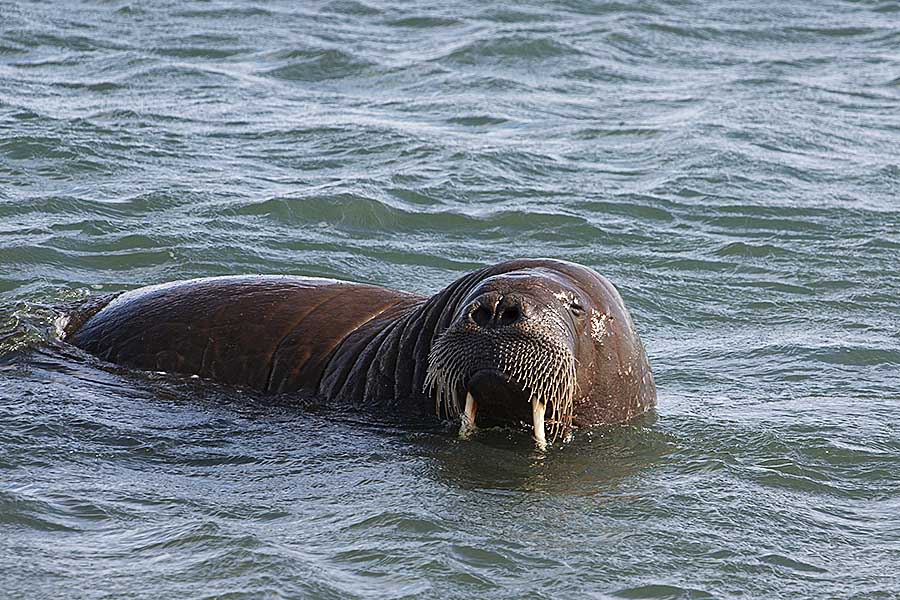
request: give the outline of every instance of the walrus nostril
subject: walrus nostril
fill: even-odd
[[[468,319],[477,326],[486,329],[500,328],[518,323],[524,316],[524,307],[519,299],[500,295],[495,293],[481,295],[470,307],[468,314]]]
[[[514,324],[521,318],[521,309],[517,306],[508,306],[501,309],[499,316],[499,322],[502,326]]]
[[[473,309],[470,314],[470,319],[477,325],[481,327],[487,327],[490,325],[493,315],[492,311],[482,304]]]

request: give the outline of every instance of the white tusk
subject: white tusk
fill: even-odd
[[[475,429],[475,419],[477,407],[477,403],[471,393],[467,393],[465,410],[461,415],[461,423],[459,432],[460,438],[467,439]]]
[[[544,421],[546,408],[546,404],[542,403],[537,399],[533,399],[532,402],[533,415],[534,437],[536,444],[540,450],[546,450],[547,446]]]

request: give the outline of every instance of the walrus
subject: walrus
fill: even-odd
[[[309,393],[327,405],[346,405],[393,418],[423,417],[460,420],[460,434],[467,437],[477,426],[528,423],[540,448],[578,428],[626,421],[655,407],[656,389],[646,353],[619,293],[607,279],[587,267],[557,259],[518,259],[486,267],[464,275],[431,297],[376,286],[328,279],[287,276],[230,276],[195,279],[140,288],[98,301],[72,316],[62,334],[66,341],[106,361],[138,369],[184,374],[278,394]]]

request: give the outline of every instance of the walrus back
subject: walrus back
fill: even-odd
[[[371,318],[388,310],[419,302],[421,297],[374,286],[348,283],[334,280],[280,276],[238,276],[200,279],[140,288],[116,297],[91,315],[72,320],[76,324],[68,328],[66,340],[106,361],[141,369],[186,374],[266,391],[288,392],[303,389],[314,390],[330,355],[346,336]]]

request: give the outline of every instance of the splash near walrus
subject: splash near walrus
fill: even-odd
[[[528,424],[540,448],[578,428],[626,421],[655,407],[656,389],[647,356],[621,297],[610,281],[587,267],[553,259],[519,259],[486,267],[465,275],[430,297],[369,285],[324,279],[283,276],[232,276],[190,280],[141,288],[95,302],[70,316],[63,339],[107,361],[139,369],[192,375],[272,393],[309,393],[327,404],[351,406],[395,422],[427,415],[460,420],[460,434],[468,436],[479,426]]]

